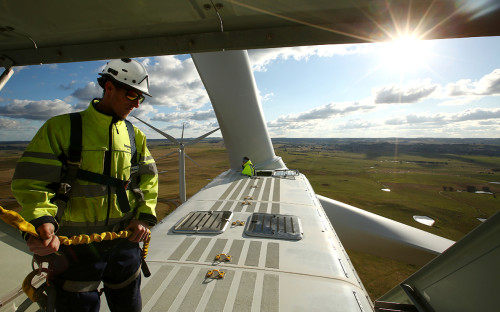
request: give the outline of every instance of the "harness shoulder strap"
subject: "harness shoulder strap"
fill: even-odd
[[[79,163],[81,159],[82,145],[82,119],[80,113],[70,113],[70,119],[71,123],[70,130],[70,144],[68,154],[68,162],[75,163]]]
[[[61,220],[69,198],[71,187],[75,180],[80,166],[82,147],[82,121],[80,113],[69,113],[70,121],[70,142],[67,159],[64,164],[65,173],[62,178],[57,191],[56,200],[56,204],[58,208],[55,218],[59,223]]]
[[[143,192],[140,188],[138,184],[140,179],[139,166],[139,162],[138,153],[135,140],[135,135],[134,128],[131,122],[127,120],[124,120],[126,124],[128,132],[131,145],[131,166],[129,183],[127,189],[131,190],[138,202],[144,202],[145,200]]]
[[[127,129],[129,136],[131,147],[131,163],[132,167],[136,165],[137,165],[138,161],[137,156],[137,150],[135,140],[135,134],[133,126],[131,122],[125,119],[124,121],[125,121]]]

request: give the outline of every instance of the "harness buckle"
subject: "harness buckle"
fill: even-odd
[[[128,181],[123,181],[125,182],[124,185],[124,189],[127,190],[129,185],[131,181],[131,179],[126,180]]]
[[[59,186],[58,193],[58,194],[63,195],[65,195],[69,193],[71,189],[71,185],[67,183],[63,183],[61,182]]]
[[[68,165],[74,165],[79,167],[81,164],[81,160],[77,161],[72,161],[68,159],[67,162]]]
[[[43,293],[46,288],[47,284],[42,281],[46,279],[46,276],[41,274],[37,268],[30,273],[26,276],[22,284],[23,291],[28,297],[32,302],[37,302],[41,301],[43,303],[47,302],[47,295]],[[39,285],[36,287],[32,284]],[[34,278],[38,276],[38,278]]]

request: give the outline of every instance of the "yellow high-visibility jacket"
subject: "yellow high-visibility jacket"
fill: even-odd
[[[249,175],[247,176],[251,176],[255,175],[255,170],[253,165],[251,161],[249,159],[243,166],[242,174]]]
[[[146,145],[146,138],[143,132],[134,126],[136,147],[139,160],[139,181],[135,188],[142,190],[143,197],[134,195],[133,190],[126,190],[131,209],[128,213],[122,213],[118,204],[116,187],[76,179],[72,184],[71,195],[59,224],[63,235],[89,234],[110,231],[122,230],[123,225],[133,218],[144,221],[153,226],[157,222],[155,210],[158,193],[158,177],[156,165]],[[58,208],[54,201],[61,177],[63,165],[62,159],[67,156],[70,143],[70,118],[68,114],[51,118],[41,127],[17,163],[11,186],[12,191],[22,208],[21,215],[36,227],[49,222],[59,226],[55,219]],[[110,176],[122,180],[128,180],[130,176],[131,162],[131,146],[125,122],[103,114],[97,111],[94,106],[100,100],[93,100],[87,109],[81,113],[82,121],[82,138],[81,169]]]

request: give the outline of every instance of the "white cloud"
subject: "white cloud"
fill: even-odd
[[[261,102],[261,103],[269,101],[274,97],[274,93],[272,92],[270,92],[265,94],[261,94],[260,90],[258,90],[258,96]]]
[[[500,69],[495,69],[490,73],[482,77],[479,81],[475,82],[470,79],[463,79],[453,83],[450,83],[445,86],[446,94],[448,96],[480,95],[500,95]]]
[[[406,118],[402,117],[392,117],[388,119],[384,122],[387,125],[402,125],[406,123]]]
[[[325,105],[319,106],[304,112],[296,114],[291,114],[277,118],[275,122],[277,123],[284,124],[295,122],[302,122],[306,121],[328,119],[334,117],[343,116],[355,112],[371,110],[376,106],[368,104],[363,104],[356,102],[354,103],[330,103]]]
[[[89,82],[82,88],[78,88],[70,95],[75,98],[80,102],[84,102],[87,107],[91,100],[95,98],[99,98],[102,96],[103,90],[96,82]]]
[[[430,83],[430,80],[425,80],[421,81],[416,81],[412,82],[407,85],[403,86],[398,84],[394,84],[385,86],[378,88],[373,88],[375,103],[390,104],[415,103],[420,101],[430,96],[437,90],[439,90],[439,85]]]
[[[369,53],[372,49],[372,47],[368,45],[355,45],[346,44],[342,45],[333,45],[313,46],[309,46],[285,48],[266,49],[258,50],[249,50],[249,56],[252,65],[252,69],[255,71],[265,72],[270,64],[275,61],[293,59],[297,61],[306,60],[313,56],[326,57],[331,57],[335,55],[345,55]]]
[[[150,75],[150,93],[154,96],[150,99],[146,99],[153,105],[166,106],[175,108],[175,109],[184,111],[196,109],[203,107],[209,100],[205,90],[191,58],[181,60],[174,56],[160,56],[153,59],[148,59],[144,62]]]
[[[0,118],[0,129],[15,129],[20,127],[21,125],[21,123],[19,121],[11,119],[5,118]]]
[[[134,109],[131,115],[136,116],[142,119],[150,119],[147,117],[146,116],[151,113],[157,113],[158,110],[153,106],[149,104],[141,104],[139,107],[139,108]],[[133,121],[136,120],[136,119],[130,116],[130,117],[126,118]]]
[[[495,69],[494,71],[487,75],[481,78],[477,84],[477,94],[486,95],[500,95],[500,69]]]
[[[41,64],[41,66],[45,66],[51,69],[52,70],[56,70],[60,67],[57,66],[59,65],[55,63],[53,64]]]
[[[145,66],[148,72],[150,84],[149,92],[153,97],[146,97],[147,103],[156,106],[162,106],[171,107],[177,110],[186,111],[200,108],[209,102],[208,97],[191,58],[187,58],[183,60],[176,56],[168,55],[149,58],[136,59]],[[102,88],[96,83],[89,83],[83,88],[76,90],[72,95],[80,100],[84,100],[88,103],[90,99],[102,96]],[[105,65],[104,62],[96,72],[101,72]]]
[[[438,106],[463,106],[471,103],[480,99],[483,96],[456,96],[458,97],[453,97],[448,100],[439,103]]]
[[[451,115],[450,118],[453,121],[459,122],[460,121],[477,120],[481,120],[500,119],[500,108],[496,109],[473,108],[475,109],[468,109],[464,111]]]
[[[290,123],[283,123],[275,120],[267,123],[267,126],[271,136],[274,137],[287,137],[291,138],[308,137],[316,137],[320,136],[315,131],[320,127],[322,128],[322,134],[327,134],[326,128],[319,126],[320,121],[312,122]]]
[[[498,126],[496,127],[500,126],[500,120],[487,120],[483,121],[479,121],[478,124],[485,126]]]
[[[358,128],[365,129],[373,122],[363,121],[359,119],[349,121],[339,126],[338,121],[344,117],[353,114],[363,114],[374,110],[377,106],[370,104],[357,103],[332,103],[316,107],[307,111],[300,113],[281,116],[272,121],[268,122],[267,125],[270,130],[272,136],[277,137],[335,137],[339,135],[339,130],[345,130]]]
[[[216,118],[215,112],[211,109],[205,111],[185,112],[175,112],[167,114],[161,113],[156,115],[151,119],[156,121],[173,122],[180,122],[178,121],[186,122],[191,120],[202,121],[212,120]]]
[[[475,87],[474,86],[472,80],[468,79],[463,79],[456,82],[447,84],[445,87],[446,95],[449,96],[461,96],[474,94]]]
[[[338,129],[346,130],[363,129],[369,129],[374,127],[378,127],[379,125],[373,122],[361,119],[352,119],[347,122],[339,125]]]
[[[442,123],[445,121],[445,117],[442,113],[438,113],[436,114],[411,114],[406,116],[406,121],[409,125],[410,124],[434,123],[436,124]]]
[[[475,109],[467,109],[463,111],[454,113],[430,113],[410,114],[403,116],[389,117],[384,123],[387,125],[422,124],[445,125],[462,122],[471,121],[494,121],[487,124],[495,124],[500,121],[500,109],[473,108]]]
[[[76,80],[72,80],[72,81],[65,85],[60,85],[60,88],[64,90],[69,90],[73,89],[74,85],[78,82]]]
[[[22,100],[14,100],[9,104],[5,106],[0,106],[0,114],[4,116],[15,118],[22,118],[36,120],[46,120],[51,117],[62,114],[72,112],[74,108],[69,104],[61,100],[55,99],[57,100],[42,100],[38,101]]]
[[[16,74],[17,73],[18,73],[27,68],[29,67],[27,66],[14,66],[13,68]]]

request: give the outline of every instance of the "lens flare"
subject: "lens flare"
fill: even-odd
[[[381,52],[382,66],[390,70],[403,71],[414,71],[426,65],[426,63],[431,53],[431,43],[427,41],[419,40],[414,36],[406,35],[395,39],[394,41],[381,44],[382,48]]]

